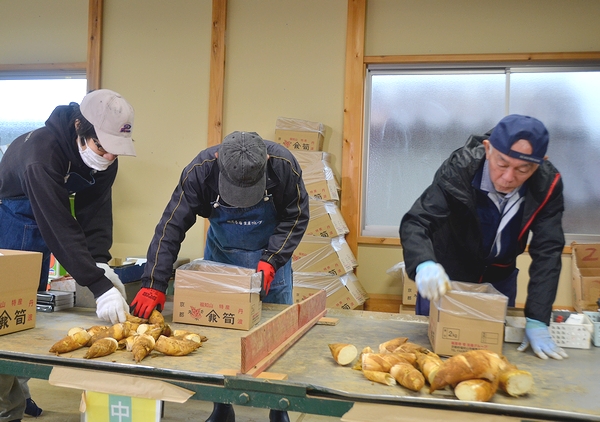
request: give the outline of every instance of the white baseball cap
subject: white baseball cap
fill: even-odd
[[[105,89],[98,89],[87,94],[83,99],[80,105],[80,110],[83,116],[93,125],[100,144],[107,152],[117,155],[123,155],[136,156],[132,138],[132,134],[134,115],[134,109],[121,95],[111,90]]]

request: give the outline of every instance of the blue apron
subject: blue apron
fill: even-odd
[[[6,249],[30,251],[38,252],[42,253],[42,263],[38,291],[45,291],[47,287],[48,281],[50,257],[50,251],[42,237],[34,217],[31,204],[28,198],[24,197],[4,198],[0,199],[0,248]],[[71,193],[77,192],[93,185],[95,182],[93,176],[91,182],[76,173],[68,173],[65,179],[65,188]],[[94,174],[93,170],[90,175]]]
[[[204,255],[204,259],[213,261],[252,269],[256,268],[264,249],[268,247],[269,239],[276,229],[277,223],[277,213],[271,197],[265,195],[264,200],[251,207],[245,208],[229,207],[219,202],[219,198],[212,203],[213,209],[209,218],[210,226],[208,231]],[[276,272],[268,294],[262,301],[268,303],[293,304],[292,287],[292,268],[291,259]]]

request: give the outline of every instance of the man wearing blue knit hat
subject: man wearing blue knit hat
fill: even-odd
[[[514,306],[517,292],[517,256],[524,252],[531,234],[528,251],[531,257],[528,292],[525,308],[526,323],[525,338],[518,350],[525,351],[530,344],[535,354],[541,358],[563,359],[569,356],[551,338],[548,327],[557,290],[561,266],[561,255],[565,243],[562,225],[562,215],[564,210],[563,185],[560,173],[546,158],[549,139],[548,131],[542,122],[532,117],[514,114],[502,119],[492,131],[483,136],[471,136],[465,146],[454,151],[437,172],[432,183],[404,216],[400,226],[400,236],[408,275],[415,280],[418,289],[416,312],[421,315],[429,315],[429,301],[437,299],[446,293],[450,280],[479,283],[487,282],[508,297],[508,306]]]

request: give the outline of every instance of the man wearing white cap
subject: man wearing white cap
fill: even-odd
[[[131,136],[135,111],[122,96],[112,90],[102,89],[88,93],[79,105],[75,103],[56,107],[42,127],[22,135],[10,144],[0,163],[0,248],[42,252],[43,260],[38,291],[46,290],[51,252],[79,285],[88,287],[96,299],[98,317],[111,323],[124,322],[128,311],[124,288],[118,277],[106,263],[112,258],[109,251],[112,244],[112,209],[111,188],[116,177],[118,165],[117,155],[136,156]],[[0,375],[0,421],[19,421],[24,412],[38,417],[42,412],[29,397],[25,381],[20,384],[15,376]],[[70,198],[75,193],[73,215],[71,211]]]

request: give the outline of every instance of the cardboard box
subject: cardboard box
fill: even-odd
[[[598,311],[598,306],[597,302],[600,297],[600,244],[579,244],[572,242],[572,278],[573,306],[577,312],[590,311]]]
[[[262,303],[259,298],[261,287],[261,276],[251,269],[198,259],[180,267],[176,270],[174,286],[173,322],[243,330],[248,330],[261,320]]]
[[[50,385],[83,391],[82,397],[79,409],[81,413],[80,421],[95,422],[136,422],[159,421],[161,416],[162,402],[185,403],[190,397],[194,395],[194,391],[188,390],[170,383],[145,377],[141,377],[110,372],[54,366],[48,379]]]
[[[405,268],[402,269],[403,275],[403,286],[402,303],[408,305],[416,305],[417,289],[415,281],[409,278]]]
[[[309,202],[310,217],[305,235],[323,237],[332,237],[343,236],[349,233],[349,229],[343,217],[339,208],[335,203],[311,198]]]
[[[333,238],[323,238],[305,235],[293,254],[292,259],[293,259],[292,266],[293,271],[304,272],[321,272],[336,275],[342,275],[352,271],[358,264],[356,259],[344,237],[340,236]]]
[[[498,353],[502,353],[503,338],[508,298],[499,292],[490,283],[473,283],[451,282],[452,289],[439,299],[431,302],[428,335],[434,352],[441,355],[453,355],[471,350],[483,349]]]
[[[119,421],[160,422],[161,418],[162,404],[161,400],[155,400],[147,398],[134,397],[111,394],[89,391],[84,391],[82,398],[82,404],[85,409],[81,416],[81,422],[106,422]]]
[[[2,293],[0,300],[0,335],[16,332],[35,327],[36,318],[37,292],[40,281],[42,253],[34,252],[0,249],[0,289]]]
[[[323,145],[325,128],[322,123],[290,118],[279,117],[276,122],[275,141],[280,144],[291,150],[310,151],[322,151]]]
[[[294,285],[293,290],[294,298],[294,302],[298,303],[310,296],[321,290],[325,290],[327,296],[326,303],[326,307],[352,310],[360,306],[368,299],[368,295],[354,273],[349,273],[339,276],[323,273],[313,273],[293,272]]]
[[[335,175],[330,164],[331,158],[331,154],[324,152],[302,151],[293,151],[293,154],[298,161],[302,170],[302,177],[309,197],[329,201],[338,201],[340,188]]]

